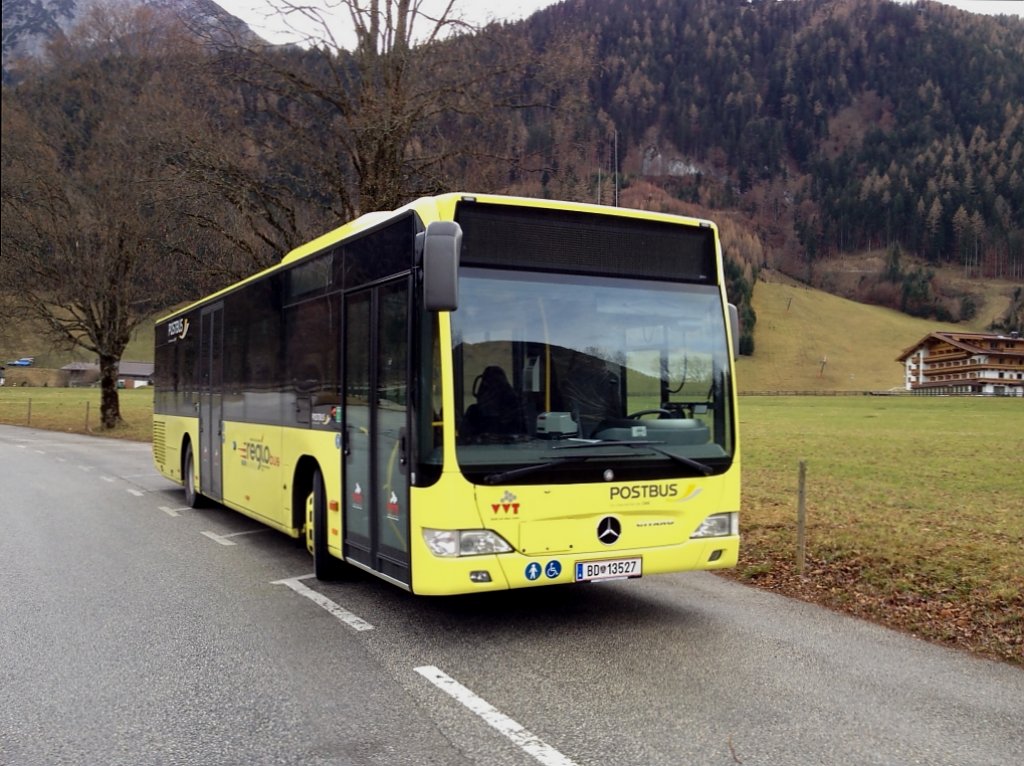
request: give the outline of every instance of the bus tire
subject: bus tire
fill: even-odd
[[[194,455],[190,440],[185,445],[185,449],[182,464],[182,476],[185,494],[185,503],[188,508],[198,508],[201,503],[201,494],[196,490],[194,466]]]
[[[312,551],[314,566],[314,574],[318,580],[328,581],[338,579],[340,572],[340,562],[329,553],[327,546],[327,503],[326,490],[321,472],[318,467],[313,474],[311,495],[312,503],[313,540]]]

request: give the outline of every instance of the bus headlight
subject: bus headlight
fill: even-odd
[[[433,554],[440,557],[451,557],[481,555],[512,552],[512,548],[501,536],[491,530],[443,530],[423,528],[423,537],[426,544]]]
[[[691,535],[691,539],[730,536],[739,535],[739,512],[729,512],[709,515]]]

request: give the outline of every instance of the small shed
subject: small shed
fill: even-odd
[[[118,386],[130,389],[145,387],[151,385],[154,369],[154,363],[140,362],[122,361],[119,366],[118,381]]]
[[[73,362],[62,367],[60,372],[65,373],[68,387],[85,387],[94,384],[99,378],[99,368],[97,364],[84,362]]]

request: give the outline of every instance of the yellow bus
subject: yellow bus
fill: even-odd
[[[736,309],[727,303],[717,227],[709,221],[628,209],[536,199],[454,193],[418,200],[392,212],[367,214],[287,254],[279,264],[157,321],[153,438],[155,465],[164,476],[183,485],[189,506],[206,497],[306,543],[318,578],[331,579],[356,566],[416,594],[440,595],[624,578],[735,566],[739,545],[740,460],[734,372]]]

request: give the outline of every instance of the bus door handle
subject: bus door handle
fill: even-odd
[[[399,432],[399,466],[406,466],[408,462],[407,453],[407,439],[406,428],[402,427]]]
[[[351,454],[351,426],[346,426],[343,430],[343,438],[342,451],[343,455],[347,457]]]

